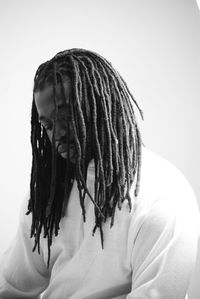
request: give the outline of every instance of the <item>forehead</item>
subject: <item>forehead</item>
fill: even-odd
[[[41,90],[37,90],[34,94],[35,103],[38,111],[39,116],[40,115],[46,113],[50,110],[54,108],[54,92],[53,85],[51,84],[46,84]],[[63,104],[64,102],[68,103],[72,93],[71,82],[69,78],[65,80],[63,84],[64,89],[63,91],[62,87],[60,83],[56,86],[56,101],[57,105]]]

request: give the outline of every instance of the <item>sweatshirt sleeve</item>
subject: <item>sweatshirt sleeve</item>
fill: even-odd
[[[199,213],[197,204],[192,192],[186,192],[184,195],[185,187],[182,196],[182,200],[177,200],[174,196],[170,201],[159,199],[153,203],[143,222],[133,243],[132,256],[131,260],[132,266],[132,287],[131,292],[127,295],[127,299],[181,299],[186,298],[187,290],[189,286],[190,279],[195,266],[199,233]]]
[[[9,248],[3,255],[0,260],[0,299],[13,298],[29,298],[34,299],[39,298],[39,296],[48,285],[49,277],[47,269],[45,265],[42,256],[41,252],[39,256],[38,251],[32,252],[32,249],[34,244],[33,239],[30,238],[30,221],[31,215],[25,215],[26,211],[27,199],[22,206],[20,214],[20,221],[16,236]]]

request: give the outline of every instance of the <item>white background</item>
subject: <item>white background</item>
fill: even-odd
[[[196,0],[83,0],[31,1],[27,0],[13,1],[9,0],[0,1],[0,36],[1,40],[0,53],[0,136],[1,140],[0,157],[0,254],[7,248],[16,231],[18,220],[19,208],[29,186],[31,162],[30,131],[30,119],[33,79],[36,70],[39,64],[49,59],[59,51],[70,48],[80,47],[95,51],[111,61],[127,82],[130,89],[144,112],[145,121],[140,123],[144,143],[150,149],[169,160],[181,170],[192,186],[195,192],[200,207],[199,171],[200,167],[200,141],[199,137],[200,117],[200,15]],[[200,274],[200,252],[197,267],[192,280],[189,293],[191,299],[198,299],[200,295],[200,287],[198,281]]]

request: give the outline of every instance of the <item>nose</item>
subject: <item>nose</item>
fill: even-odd
[[[55,136],[55,140],[58,141],[64,137],[66,136],[66,132],[64,128],[62,128],[56,127]]]
[[[56,147],[57,147],[59,143],[63,141],[64,142],[65,137],[66,139],[66,130],[63,126],[58,123],[56,123],[55,130],[55,135]],[[47,132],[50,142],[52,143],[53,135],[53,130],[55,129],[52,129]]]

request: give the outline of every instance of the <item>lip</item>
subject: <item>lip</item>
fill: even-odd
[[[57,150],[59,154],[60,155],[65,159],[67,159],[68,157],[67,149],[67,145],[65,144],[59,144],[57,148]],[[69,144],[69,157],[71,163],[76,163],[76,156],[75,149],[74,145]]]
[[[67,152],[67,145],[65,144],[59,144],[57,149],[59,154],[62,154]],[[69,145],[69,151],[71,151],[69,152],[74,151],[74,146],[73,145]]]
[[[59,144],[57,148],[59,154],[60,152],[60,154],[66,152],[66,146],[65,148],[63,144]]]

